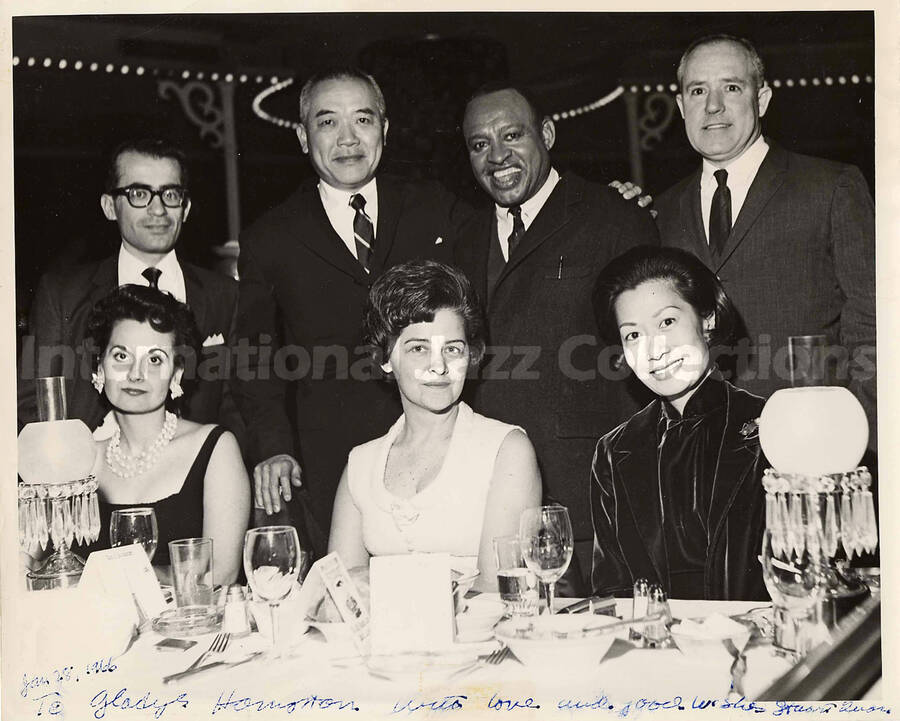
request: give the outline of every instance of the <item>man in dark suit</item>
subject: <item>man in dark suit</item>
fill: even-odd
[[[355,69],[340,69],[312,77],[301,90],[299,140],[318,176],[318,183],[302,187],[241,234],[239,336],[245,347],[237,349],[237,400],[250,432],[250,458],[255,465],[256,503],[269,513],[281,511],[281,498],[292,500],[291,485],[301,485],[308,490],[314,518],[327,534],[337,485],[350,448],[384,434],[401,412],[395,389],[379,378],[378,368],[361,345],[363,310],[371,284],[385,268],[417,257],[449,261],[457,213],[466,212],[453,196],[431,183],[401,181],[377,172],[388,129],[384,98],[374,78]]]
[[[592,532],[586,489],[596,439],[629,417],[639,406],[622,375],[610,369],[611,354],[598,342],[590,295],[595,278],[608,261],[635,244],[658,244],[657,233],[649,214],[633,203],[623,203],[613,188],[588,182],[572,173],[557,174],[548,154],[555,141],[555,126],[522,91],[508,86],[480,90],[467,104],[462,128],[475,178],[495,203],[466,224],[455,252],[456,263],[470,276],[486,305],[489,352],[474,399],[478,412],[524,427],[537,452],[546,494],[569,508],[579,555],[589,568]]]
[[[183,262],[176,255],[175,246],[191,209],[183,151],[157,138],[125,142],[111,154],[105,189],[100,200],[105,217],[116,223],[122,241],[118,253],[95,263],[48,272],[40,279],[30,311],[30,336],[24,341],[19,383],[18,411],[21,424],[37,420],[34,377],[62,375],[67,379],[67,417],[81,419],[92,429],[100,423],[106,410],[103,400],[91,384],[91,359],[94,352],[85,336],[87,322],[95,303],[121,284],[153,285],[191,306],[204,342],[195,367],[186,368],[184,382],[194,386],[184,397],[183,416],[201,423],[221,422],[242,438],[242,421],[227,393],[227,345],[233,340],[237,303],[237,283],[230,277]]]
[[[870,425],[870,448],[876,449],[875,294],[874,205],[866,183],[856,167],[786,151],[762,136],[761,122],[772,97],[758,53],[747,40],[721,35],[699,39],[685,51],[678,68],[679,93],[675,99],[684,119],[688,140],[704,160],[696,172],[664,193],[656,202],[662,243],[690,250],[716,272],[743,319],[746,339],[735,348],[735,382],[762,397],[789,385],[788,336],[825,334],[830,357],[837,362],[838,381],[847,383],[864,406]]]

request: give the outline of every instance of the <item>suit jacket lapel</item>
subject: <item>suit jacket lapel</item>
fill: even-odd
[[[379,274],[384,268],[394,242],[398,225],[402,210],[404,199],[400,186],[387,178],[377,179],[378,205],[378,217],[376,233],[374,254],[371,269],[372,275]]]
[[[769,149],[748,191],[747,196],[725,245],[724,250],[718,262],[717,270],[723,266],[743,240],[767,204],[784,183],[787,167],[787,155],[771,143]]]
[[[90,294],[91,305],[95,304],[118,286],[118,253],[102,260],[98,265],[96,270],[92,278],[92,286]]]
[[[321,201],[317,187],[313,186],[302,190],[299,198],[298,219],[295,232],[297,239],[328,263],[358,280],[365,281],[367,275],[358,261],[350,252],[340,237],[331,225]]]
[[[624,435],[621,442],[614,450],[613,471],[619,479],[626,478],[628,483],[621,483],[636,527],[659,578],[664,582],[668,581],[669,569],[661,525],[661,513],[658,481],[657,446],[646,442],[647,437],[656,437],[655,425],[659,415],[659,402],[652,405],[633,418],[634,428]]]
[[[686,191],[681,198],[681,216],[683,224],[690,236],[691,244],[696,255],[710,268],[715,267],[715,263],[704,228],[702,214],[700,194],[700,183],[702,167],[691,179]]]
[[[726,522],[728,512],[741,492],[747,491],[754,492],[750,485],[756,481],[752,473],[748,473],[753,467],[754,461],[759,457],[760,451],[758,443],[747,440],[740,435],[741,428],[736,426],[739,421],[733,417],[732,407],[734,390],[728,386],[727,393],[726,424],[723,436],[723,441],[716,469],[714,486],[711,497],[709,519],[715,519],[716,524],[709,541],[709,547],[714,548]]]
[[[572,214],[572,206],[582,201],[582,182],[570,176],[564,176],[559,181],[523,237],[515,254],[507,263],[496,284],[495,290],[512,271],[551,236],[567,224]]]
[[[207,329],[207,297],[195,268],[191,264],[179,261],[181,266],[185,282],[186,300],[193,313],[198,329],[205,334]]]

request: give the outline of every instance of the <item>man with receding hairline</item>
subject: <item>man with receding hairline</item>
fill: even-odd
[[[434,182],[409,182],[378,173],[389,126],[383,95],[373,77],[353,68],[339,68],[311,77],[301,91],[298,139],[319,180],[299,189],[241,234],[238,334],[254,352],[239,357],[236,396],[249,430],[257,507],[276,513],[292,496],[291,487],[304,485],[309,491],[314,517],[327,535],[337,485],[350,448],[384,434],[401,412],[394,388],[360,368],[367,358],[361,336],[363,308],[372,282],[388,267],[417,257],[448,261],[459,219],[468,209]],[[275,362],[281,351],[300,359],[297,372],[288,379]]]
[[[773,98],[761,58],[749,40],[719,34],[698,39],[683,53],[677,72],[679,91],[676,99],[690,144],[703,157],[700,169],[658,197],[658,222],[662,243],[692,251],[717,273],[740,314],[746,332],[745,346],[737,346],[735,383],[763,397],[790,384],[786,359],[788,336],[826,335],[832,354],[844,354],[848,360],[836,380],[849,386],[865,407],[870,426],[870,448],[876,449],[875,292],[874,204],[864,179],[856,167],[786,151],[762,134],[762,121]]]
[[[615,380],[608,364],[603,365],[604,347],[598,343],[591,302],[592,283],[606,263],[635,244],[659,244],[650,215],[635,203],[624,202],[615,189],[589,182],[570,172],[558,173],[549,157],[556,138],[556,127],[524,89],[500,84],[481,88],[467,103],[462,129],[475,179],[494,203],[467,223],[454,254],[458,265],[468,273],[486,305],[489,350],[474,400],[480,413],[523,426],[535,447],[547,497],[569,507],[579,556],[588,564],[593,534],[587,495],[587,478],[597,439],[640,407],[621,378]]]

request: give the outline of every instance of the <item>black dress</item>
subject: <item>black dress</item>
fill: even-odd
[[[767,464],[759,446],[756,422],[765,401],[731,385],[714,372],[701,383],[680,414],[667,402],[659,398],[599,441],[592,468],[591,507],[595,534],[592,576],[593,592],[629,595],[634,581],[642,577],[662,585],[670,597],[689,599],[767,599],[758,558],[764,524],[764,491],[760,479]]]
[[[112,511],[121,509],[137,507],[149,507],[155,510],[158,526],[158,546],[152,561],[154,565],[170,565],[169,541],[186,538],[203,537],[203,512],[204,480],[211,455],[219,439],[226,429],[221,426],[215,426],[204,441],[179,491],[159,500],[145,503],[112,504],[100,499],[99,504],[101,527],[99,538],[89,546],[74,550],[85,557],[93,551],[110,548],[109,528]]]

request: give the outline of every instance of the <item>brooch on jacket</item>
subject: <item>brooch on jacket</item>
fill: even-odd
[[[740,436],[745,440],[751,440],[757,438],[759,434],[759,430],[758,419],[754,419],[745,422],[739,431]]]

